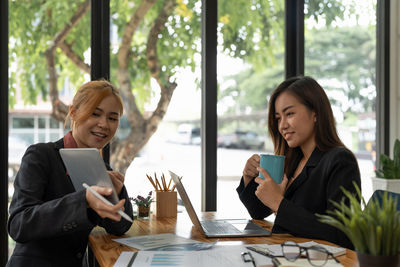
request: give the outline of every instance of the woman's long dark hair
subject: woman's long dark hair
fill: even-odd
[[[279,132],[277,120],[275,118],[275,103],[278,96],[284,92],[289,93],[294,96],[311,111],[315,112],[316,119],[315,128],[315,136],[316,146],[322,151],[327,151],[336,147],[345,147],[338,135],[336,130],[335,121],[329,100],[323,89],[313,78],[305,76],[299,76],[290,78],[281,83],[273,92],[269,100],[268,121],[268,129],[274,145],[274,152],[278,155],[285,155],[285,172],[288,176],[289,179],[297,167],[298,163],[303,156],[301,149],[298,147],[294,148],[290,148],[285,140]]]

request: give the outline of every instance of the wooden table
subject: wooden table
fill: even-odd
[[[188,238],[204,242],[214,242],[217,238],[205,238],[192,224],[187,213],[178,213],[177,218],[157,218],[153,216],[148,220],[135,220],[131,228],[123,237],[128,237],[151,234],[172,233],[176,234],[182,237]],[[137,251],[136,249],[126,246],[112,240],[119,237],[107,234],[103,228],[97,227],[92,232],[89,237],[89,242],[92,250],[100,266],[105,267],[109,267],[113,266],[122,251]],[[227,244],[231,245],[252,244],[280,244],[287,240],[292,240],[299,243],[309,241],[311,239],[294,237],[287,234],[274,234],[270,237],[224,238],[218,238],[217,245],[222,245]],[[345,267],[354,267],[358,266],[357,256],[355,252],[351,250],[347,250],[345,255],[337,257]],[[220,219],[217,213],[207,212],[202,214],[202,219]],[[255,222],[265,228],[270,230],[272,226],[270,222],[263,220],[255,220]],[[318,242],[331,245],[331,243],[325,241],[315,240]]]

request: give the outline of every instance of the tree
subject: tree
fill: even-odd
[[[375,67],[376,61],[375,28],[366,26],[353,26],[351,27],[344,27],[333,30],[328,28],[310,31],[307,36],[309,44],[306,51],[306,70],[309,75],[317,77],[321,80],[327,80],[323,86],[327,91],[340,93],[341,96],[335,97],[332,93],[331,101],[338,106],[341,103],[349,102],[349,104],[340,106],[343,112],[368,112],[375,111],[375,102],[376,92],[375,88],[376,80],[376,74]]]
[[[127,138],[113,145],[114,149],[111,159],[112,165],[123,173],[134,158],[156,131],[167,110],[175,88],[176,73],[180,68],[189,67],[196,68],[195,56],[200,53],[200,29],[201,1],[189,0],[126,0],[124,1],[111,1],[111,24],[117,35],[112,41],[111,64],[111,80],[120,88],[131,129]],[[69,107],[59,98],[59,91],[67,84],[76,87],[84,82],[86,74],[90,73],[90,66],[83,55],[90,50],[89,14],[90,0],[43,0],[39,1],[21,0],[10,2],[10,59],[12,72],[10,79],[10,105],[15,102],[14,96],[17,87],[22,89],[23,97],[26,102],[34,103],[39,95],[45,99],[50,99],[53,108],[52,115],[55,119],[63,121]],[[223,38],[223,52],[235,57],[242,58],[252,64],[260,66],[273,59],[273,54],[281,48],[278,41],[283,39],[283,21],[284,7],[282,0],[239,0],[233,1],[219,0],[219,33]],[[307,18],[324,14],[328,21],[341,16],[341,5],[339,0],[324,1],[307,1]],[[145,104],[155,95],[160,95],[157,107],[152,111],[145,110]],[[155,92],[150,85],[151,78],[156,81],[160,92]]]
[[[305,74],[312,76],[322,81],[328,81],[322,86],[329,94],[334,92],[339,93],[339,97],[332,94],[330,99],[333,104],[339,106],[344,113],[349,112],[355,113],[375,111],[375,81],[376,77],[375,70],[375,31],[370,27],[355,26],[339,28],[334,30],[330,28],[310,30],[307,34],[306,39],[307,43],[305,51]],[[252,67],[238,74],[227,78],[233,80],[232,85],[220,93],[220,99],[227,98],[232,98],[235,104],[231,109],[227,110],[227,114],[243,113],[250,108],[256,111],[268,108],[268,97],[274,89],[282,80],[284,75],[282,54],[277,54],[276,59],[277,64],[255,71]],[[349,105],[342,104],[349,101]]]

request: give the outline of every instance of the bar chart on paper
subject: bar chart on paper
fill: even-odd
[[[182,254],[173,254],[159,253],[155,253],[157,254],[153,254],[153,256],[151,260],[150,266],[184,266],[184,255]]]
[[[197,267],[212,266],[242,267],[244,262],[241,255],[243,251],[249,251],[243,246],[221,246],[223,247],[199,251],[163,251],[165,252],[156,251],[122,252],[120,257],[114,267],[123,267],[130,266],[135,267],[168,266],[182,267],[185,266]],[[272,264],[271,259],[259,254],[253,254],[255,261],[261,264]]]

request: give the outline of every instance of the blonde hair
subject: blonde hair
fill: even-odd
[[[65,125],[70,117],[72,112],[80,111],[74,115],[74,120],[71,119],[70,127],[72,128],[74,122],[78,125],[87,119],[88,119],[104,98],[105,98],[111,95],[115,96],[118,102],[120,110],[120,117],[123,113],[123,102],[118,89],[114,85],[109,82],[105,80],[99,80],[95,81],[91,81],[84,84],[79,88],[74,97],[68,113],[65,119]]]

